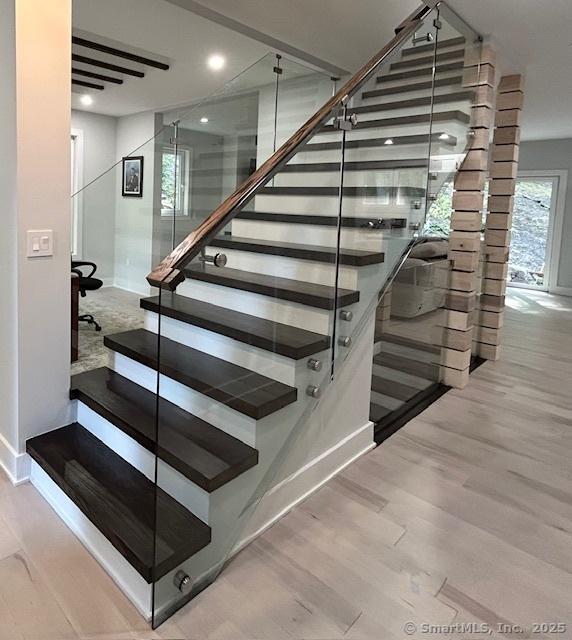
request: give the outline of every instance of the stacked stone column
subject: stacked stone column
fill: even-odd
[[[495,123],[491,160],[488,204],[483,255],[483,268],[482,291],[474,330],[475,351],[481,358],[496,360],[499,356],[501,332],[503,321],[507,280],[510,238],[519,153],[521,115],[523,103],[523,78],[519,74],[501,77],[497,92]]]
[[[441,346],[442,382],[450,386],[461,388],[467,385],[471,360],[474,323],[477,300],[477,279],[480,259],[484,188],[487,173],[489,142],[494,113],[495,52],[488,44],[467,49],[463,77],[463,86],[474,91],[468,146],[469,150],[454,180],[453,208],[448,256],[452,267],[444,314]]]

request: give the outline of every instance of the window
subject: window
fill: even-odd
[[[173,216],[188,216],[190,209],[190,181],[191,151],[187,149],[179,149],[175,152],[173,148],[164,148],[162,156],[161,209],[161,215],[166,217]]]

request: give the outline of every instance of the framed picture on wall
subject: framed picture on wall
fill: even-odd
[[[144,156],[133,156],[131,157],[124,157],[122,161],[122,196],[127,197],[142,197],[143,193],[143,174]]]

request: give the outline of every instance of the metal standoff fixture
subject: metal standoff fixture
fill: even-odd
[[[227,263],[227,256],[223,253],[217,253],[214,255],[206,255],[206,254],[199,256],[199,260],[204,263],[208,263],[212,264],[217,267],[224,267]]]
[[[175,586],[182,594],[186,595],[191,592],[192,585],[192,581],[189,575],[182,570],[180,570],[175,573],[173,580]]]
[[[340,310],[339,316],[340,320],[345,321],[352,321],[353,317],[353,312],[348,310]]]
[[[338,345],[344,347],[348,348],[351,346],[352,340],[350,336],[340,336],[338,339]]]
[[[321,361],[317,359],[312,358],[308,360],[307,365],[308,369],[309,369],[316,372],[321,371],[322,367],[322,363]]]
[[[306,392],[307,395],[313,398],[319,398],[320,396],[321,390],[320,392],[320,387],[313,385],[308,385]]]

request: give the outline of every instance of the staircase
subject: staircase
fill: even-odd
[[[305,456],[310,450],[317,459],[334,449],[339,457],[310,482],[313,488],[373,445],[371,418],[374,422],[439,378],[438,356],[425,351],[416,354],[387,335],[373,350],[376,298],[422,223],[426,198],[440,190],[464,152],[472,92],[461,87],[465,38],[457,36],[439,39],[434,89],[432,79],[434,44],[411,46],[412,31],[430,30],[432,19],[409,24],[405,45],[398,57],[359,88],[345,117],[357,116],[357,124],[344,134],[330,118],[267,183],[257,188],[255,198],[203,246],[203,257],[225,254],[226,266],[194,261],[184,267],[184,280],[176,289],[141,299],[146,327],[104,337],[110,365],[72,377],[70,396],[77,406],[76,422],[28,441],[27,450],[33,460],[33,482],[102,561],[139,608],[157,624],[212,581],[227,559],[307,493]],[[340,164],[343,134],[345,158],[340,218]]]

